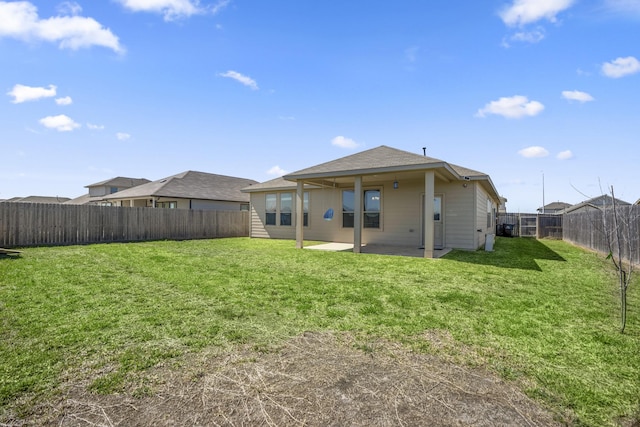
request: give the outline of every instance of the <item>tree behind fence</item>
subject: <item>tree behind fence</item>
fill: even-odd
[[[150,208],[115,207],[85,205],[40,204],[34,203],[0,203],[0,247],[15,247],[49,245],[67,245],[106,242],[120,242],[174,239],[196,239],[230,237],[241,237],[249,235],[249,211],[216,211]]]
[[[588,248],[606,254],[609,252],[603,225],[602,211],[595,209],[591,209],[586,211],[567,214],[564,215],[563,234],[565,240],[580,246]],[[620,222],[621,231],[620,235],[626,239],[630,239],[631,246],[626,240],[622,245],[623,251],[623,258],[636,264],[640,262],[640,205],[633,206],[621,206],[617,208],[618,214],[622,220]],[[612,215],[612,207],[604,211],[610,216]],[[613,222],[610,217],[607,223],[612,224]],[[631,248],[629,254],[629,245]]]

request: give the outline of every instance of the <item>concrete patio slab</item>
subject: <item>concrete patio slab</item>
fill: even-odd
[[[361,246],[361,253],[366,254],[390,255],[416,257],[422,258],[424,255],[424,249],[413,246],[378,245],[376,244],[365,244]],[[353,244],[345,243],[330,242],[322,244],[310,246],[305,246],[305,249],[315,250],[336,251],[353,251]],[[445,255],[451,251],[450,247],[444,249],[434,250],[434,258],[439,258]]]

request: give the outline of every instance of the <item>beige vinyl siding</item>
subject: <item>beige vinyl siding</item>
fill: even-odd
[[[440,192],[444,194],[445,243],[445,247],[451,248],[468,249],[475,249],[474,234],[475,200],[474,183],[467,183],[467,188],[459,181],[447,183],[440,186],[436,186],[436,192]]]
[[[424,191],[424,181],[418,180],[414,181],[400,181],[398,189],[393,189],[393,182],[380,183],[382,203],[381,226],[380,230],[370,229],[363,229],[363,243],[368,244],[408,245],[417,247],[421,246],[422,219],[421,215],[422,209],[422,195]],[[377,188],[367,184],[367,188]]]
[[[235,211],[240,209],[241,202],[225,201],[203,200],[191,200],[191,209],[196,210],[218,210]]]
[[[481,231],[477,233],[476,248],[482,247],[485,243],[486,239],[486,234],[490,234],[494,233],[493,225],[487,227],[487,204],[489,200],[492,211],[496,206],[495,201],[491,200],[487,192],[479,185],[477,185],[476,197],[477,203],[476,228]]]

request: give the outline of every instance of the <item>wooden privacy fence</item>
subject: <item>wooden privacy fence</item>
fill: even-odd
[[[0,203],[0,247],[14,247],[81,244],[105,242],[122,242],[173,239],[178,240],[249,236],[249,211],[219,211],[149,208],[117,207],[28,203]]]
[[[605,231],[603,212],[607,215],[606,221],[609,226],[609,233],[613,232],[613,208],[608,208],[603,211],[594,208],[583,212],[564,214],[564,239],[579,246],[591,249],[604,254],[609,253]],[[619,217],[620,234],[622,238],[623,258],[628,261],[633,260],[634,263],[640,263],[640,205],[621,206],[616,209]]]
[[[563,235],[563,215],[543,214],[521,213],[500,213],[497,218],[497,229],[496,234],[505,236],[504,229],[505,224],[513,226],[511,235],[514,237],[556,238],[561,239]]]

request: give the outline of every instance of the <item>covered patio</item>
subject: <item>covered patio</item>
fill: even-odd
[[[397,256],[416,257],[420,258],[424,257],[424,248],[412,246],[384,245],[382,244],[362,244],[359,253]],[[354,245],[351,243],[343,243],[332,242],[309,246],[305,246],[304,249],[312,250],[333,251],[353,251]],[[437,259],[442,257],[451,251],[450,247],[442,249],[437,249],[433,251],[433,258]]]

